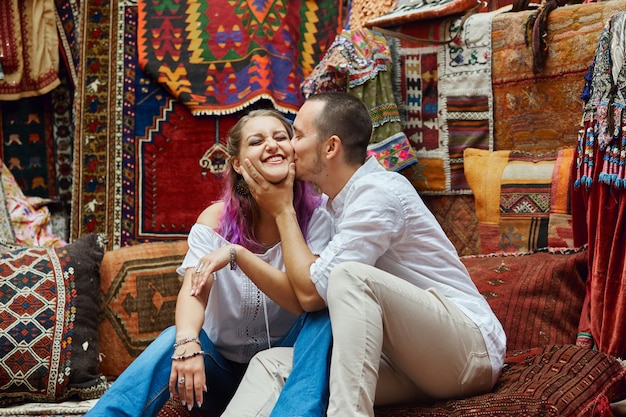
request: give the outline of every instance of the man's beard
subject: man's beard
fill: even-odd
[[[303,179],[313,181],[313,178],[316,177],[324,170],[325,166],[322,157],[321,147],[316,148],[316,157],[313,162],[312,167],[309,173],[309,178]],[[297,167],[297,161],[296,164],[296,173],[295,178],[298,180],[303,180],[302,176],[300,176]]]

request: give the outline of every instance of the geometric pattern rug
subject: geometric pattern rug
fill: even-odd
[[[236,112],[261,99],[269,99],[277,110],[294,114],[302,102],[300,85],[335,37],[341,18],[340,2],[336,0],[186,0],[174,2],[160,2],[149,0],[139,0],[138,5],[138,38],[139,62],[142,69],[166,88],[169,93],[187,106],[194,115],[221,115]]]
[[[432,39],[436,41],[455,38],[452,42],[440,45],[401,38],[395,45],[395,90],[399,93],[398,106],[402,117],[403,129],[416,152],[418,162],[407,175],[421,195],[471,194],[463,172],[463,149],[470,147],[484,149],[493,149],[493,110],[491,90],[491,21],[496,13],[479,13],[470,16],[461,28],[459,18],[454,18],[404,26],[401,31],[402,35],[420,39]]]
[[[72,196],[71,239],[92,232],[103,233],[108,239],[110,249],[142,242],[184,239],[200,212],[220,195],[225,158],[223,143],[228,130],[238,118],[238,114],[219,117],[192,115],[188,108],[173,98],[153,80],[142,72],[137,63],[137,4],[121,1],[101,2],[93,0],[81,3],[83,20],[80,30],[85,47],[75,108],[77,126],[74,154],[74,188]]]
[[[272,106],[271,101],[265,98],[246,103],[249,107],[233,113],[216,115],[196,115],[189,106],[164,87],[159,76],[145,73],[139,64],[140,51],[146,46],[138,39],[140,2],[88,0],[80,3],[82,19],[79,30],[84,46],[75,103],[76,137],[73,162],[74,182],[73,186],[70,240],[91,232],[105,234],[110,249],[145,242],[184,239],[201,211],[220,196],[226,157],[224,146],[227,132],[244,112],[251,108]],[[309,45],[307,59],[315,57],[323,45]],[[172,7],[184,11],[191,2],[172,3]],[[156,5],[161,12],[172,10],[167,4]],[[321,10],[324,15],[330,19],[334,14]],[[316,3],[309,0],[306,6],[314,8]],[[307,13],[302,19],[317,18]],[[158,44],[157,53],[164,51]],[[206,2],[212,9],[214,2]],[[169,63],[170,56],[163,57]]]
[[[460,256],[476,255],[481,253],[480,246],[480,237],[475,207],[474,196],[466,193],[461,195],[424,195],[422,198],[425,204],[431,211],[454,246]]]

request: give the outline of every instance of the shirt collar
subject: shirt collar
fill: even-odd
[[[343,207],[347,196],[354,183],[361,178],[365,177],[367,175],[380,170],[384,170],[375,157],[368,157],[364,164],[359,167],[345,185],[340,192],[336,195],[334,199],[329,199],[327,203],[327,208],[331,213],[335,213]]]

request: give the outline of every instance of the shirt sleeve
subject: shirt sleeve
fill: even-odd
[[[329,212],[322,206],[319,206],[313,213],[308,227],[307,242],[310,249],[314,254],[319,255],[326,247],[332,235],[333,230],[332,223],[332,218]]]
[[[397,233],[402,233],[405,222],[405,214],[399,199],[393,193],[383,187],[375,186],[361,186],[357,184],[346,197],[343,207],[343,211],[335,222],[336,233],[316,262],[311,265],[310,272],[311,278],[322,298],[326,301],[328,277],[332,269],[341,262],[355,261],[375,266],[377,260],[386,252],[394,249],[390,247],[393,238]]]

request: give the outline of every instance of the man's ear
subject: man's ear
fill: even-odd
[[[239,158],[237,157],[231,157],[230,163],[236,173],[241,174],[241,170],[242,170],[241,166],[241,162]]]
[[[327,139],[325,146],[325,152],[327,159],[331,159],[337,156],[341,150],[342,145],[341,140],[337,135],[333,135]]]

